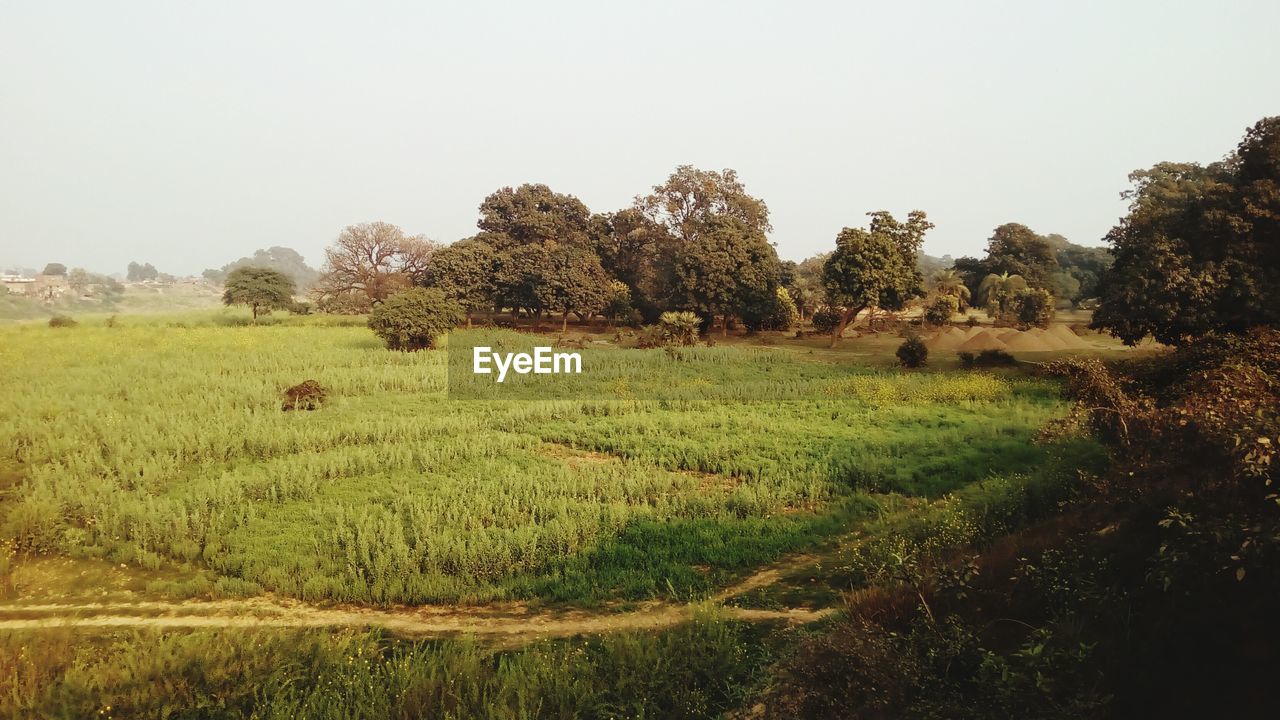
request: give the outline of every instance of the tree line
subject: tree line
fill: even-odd
[[[1132,343],[1149,335],[1173,343],[1220,328],[1239,330],[1274,322],[1280,314],[1277,261],[1279,118],[1259,121],[1227,159],[1207,166],[1169,162],[1132,174],[1131,211],[1105,238],[1110,247],[1077,246],[1058,234],[1040,235],[1024,224],[1006,223],[994,229],[983,258],[933,259],[921,253],[925,234],[934,227],[924,211],[913,210],[902,220],[883,210],[870,213],[866,226],[842,228],[832,251],[797,262],[781,261],[768,237],[771,227],[766,202],[749,194],[734,170],[709,171],[681,165],[662,183],[620,211],[593,214],[580,199],[537,183],[501,188],[479,204],[478,233],[445,247],[382,221],[348,226],[329,249],[310,293],[324,312],[366,313],[394,294],[414,287],[433,288],[459,307],[468,326],[477,313],[509,312],[533,318],[536,326],[548,315],[559,315],[563,330],[572,314],[584,322],[601,315],[613,321],[652,323],[666,311],[696,312],[704,329],[785,329],[806,318],[835,341],[865,311],[898,312],[922,298],[924,321],[942,324],[970,306],[982,307],[997,320],[1020,326],[1044,325],[1058,306],[1098,306],[1094,324]],[[277,247],[223,268],[229,270],[271,263],[293,251]],[[937,267],[926,279],[921,267]]]

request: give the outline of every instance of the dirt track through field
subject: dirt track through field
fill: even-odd
[[[101,628],[145,627],[160,628],[381,628],[400,636],[419,638],[474,635],[512,646],[541,638],[597,634],[621,630],[660,629],[688,621],[702,604],[682,604],[654,601],[629,611],[531,609],[516,603],[497,603],[485,606],[437,606],[378,608],[342,605],[320,606],[278,597],[215,601],[21,604],[0,605],[0,631],[78,627]],[[775,621],[797,624],[817,621],[835,609],[756,609],[724,607],[719,611],[728,618],[746,621]],[[788,568],[800,567],[813,559],[804,556],[762,570],[707,600],[707,605],[719,605],[731,597],[775,583]]]

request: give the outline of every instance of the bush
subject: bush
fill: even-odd
[[[318,409],[327,396],[327,390],[315,380],[308,380],[289,388],[285,391],[281,409],[285,411],[296,410],[314,410]]]
[[[296,301],[288,309],[289,312],[294,315],[311,315],[313,307],[311,303],[303,301]]]
[[[437,289],[412,288],[394,294],[371,311],[368,321],[369,328],[383,340],[390,350],[413,351],[433,348],[439,336],[462,323],[466,317],[462,306],[445,296],[443,292]]]
[[[976,314],[969,314],[965,322],[968,327],[975,327],[981,324]]]
[[[841,313],[836,309],[828,306],[816,311],[811,318],[811,322],[815,331],[821,334],[830,334],[838,325],[841,318]]]
[[[911,334],[896,351],[896,355],[899,361],[904,367],[917,368],[926,365],[928,354],[928,349],[920,338],[916,334]]]
[[[963,368],[970,369],[976,367],[994,367],[1015,365],[1017,361],[1014,356],[1005,351],[997,349],[982,350],[977,356],[971,352],[964,351],[957,353]]]
[[[72,318],[65,315],[53,315],[48,322],[48,326],[52,328],[75,327],[78,323]]]
[[[352,292],[322,297],[316,302],[316,307],[321,313],[340,315],[356,315],[368,313],[371,309],[371,305],[367,295]]]
[[[764,329],[785,331],[789,330],[799,322],[799,312],[787,289],[783,287],[779,287],[776,292],[776,300],[769,315],[765,318]]]
[[[1016,292],[1011,299],[1008,319],[1015,323],[1021,329],[1026,329],[1032,327],[1047,327],[1055,313],[1053,296],[1046,290],[1038,288],[1028,288]]]
[[[680,312],[664,312],[659,319],[659,327],[661,331],[663,343],[669,345],[691,346],[696,344],[702,321],[698,315],[692,312],[684,311]]]
[[[947,324],[958,310],[959,306],[957,297],[950,295],[938,295],[928,302],[923,311],[922,319],[927,325],[938,326]]]

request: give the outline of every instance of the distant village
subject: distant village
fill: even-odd
[[[110,276],[93,273],[77,268],[69,271],[61,263],[49,263],[41,273],[12,269],[0,274],[0,293],[49,302],[64,300],[100,298],[104,295],[121,294],[128,289],[135,289],[162,294],[168,289],[182,288],[188,290],[197,288],[211,292],[218,288],[219,284],[204,277],[195,276],[179,277],[157,272],[148,264],[141,273],[134,272],[135,268],[131,263],[130,274],[135,277],[122,280],[118,276]]]

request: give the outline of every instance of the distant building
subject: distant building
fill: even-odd
[[[7,289],[10,293],[19,294],[33,294],[36,282],[34,278],[29,278],[13,275],[0,275],[0,285]]]
[[[54,275],[38,274],[34,280],[34,288],[31,293],[43,299],[52,299],[60,297],[70,292],[70,288],[67,276],[64,274]]]

